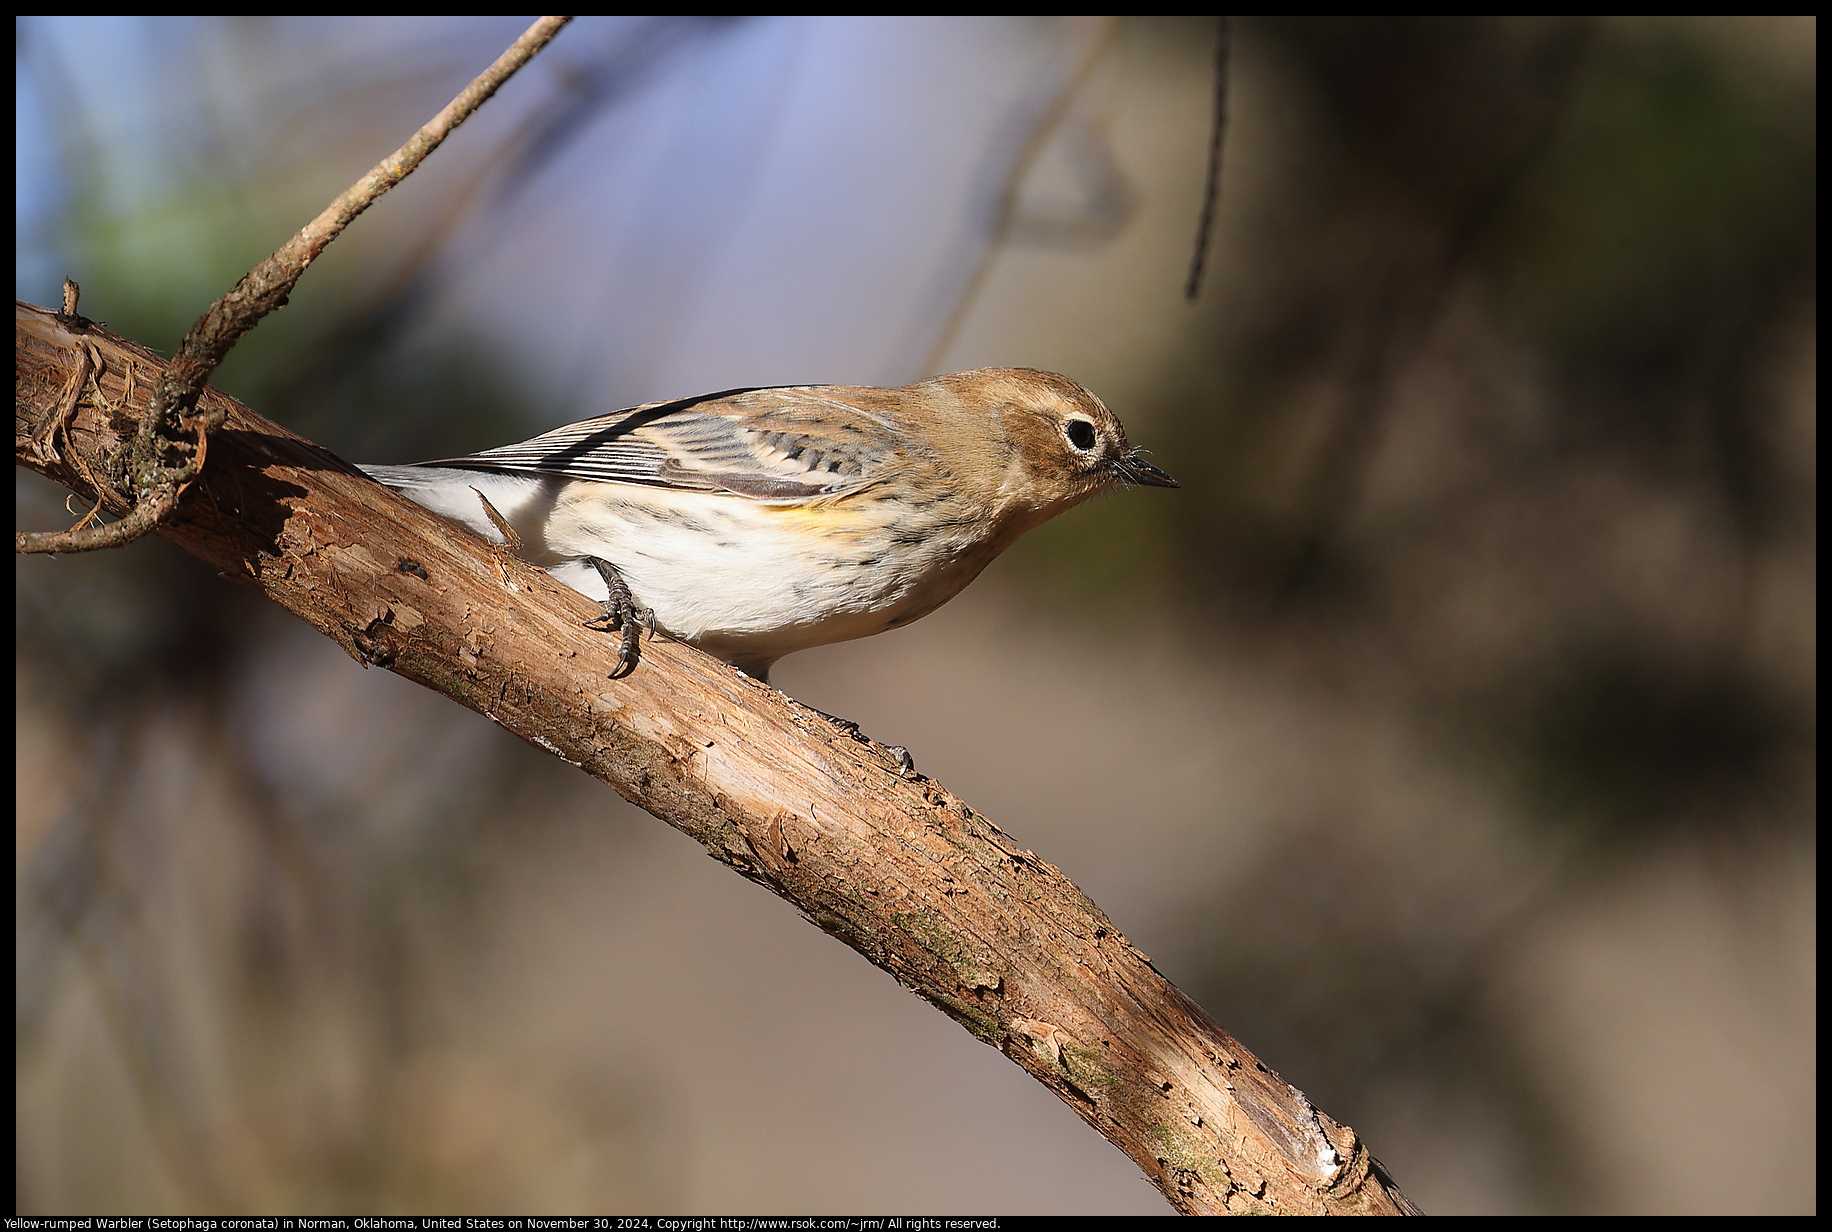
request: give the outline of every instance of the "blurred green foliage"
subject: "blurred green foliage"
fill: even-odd
[[[1588,837],[1604,842],[1644,840],[1671,826],[1742,828],[1750,815],[1747,806],[1771,780],[1784,753],[1805,735],[1783,700],[1771,695],[1745,673],[1697,668],[1678,671],[1630,648],[1616,647],[1573,656],[1574,661],[1528,700],[1531,708],[1517,736],[1525,785],[1537,815],[1574,827]]]
[[[1811,97],[1791,98],[1738,74],[1737,65],[1672,32],[1598,38],[1546,154],[1528,171],[1487,248],[1496,284],[1525,334],[1554,358],[1569,381],[1603,383],[1602,397],[1586,401],[1593,415],[1633,406],[1659,425],[1748,342],[1752,331],[1793,306],[1813,278],[1816,217],[1815,130]]]

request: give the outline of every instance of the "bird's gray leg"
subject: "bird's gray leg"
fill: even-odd
[[[619,570],[609,562],[595,557],[584,557],[600,574],[607,587],[607,597],[603,602],[605,611],[585,622],[588,627],[618,630],[622,636],[617,664],[610,675],[613,680],[626,676],[634,669],[640,657],[639,629],[645,622],[653,637],[655,630],[653,610],[639,606]]]

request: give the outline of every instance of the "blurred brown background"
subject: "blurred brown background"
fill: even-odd
[[[1075,879],[1177,983],[1317,1104],[1356,1128],[1427,1212],[1806,1213],[1815,1210],[1815,23],[1811,18],[1237,20],[1222,201],[1202,299],[1183,302],[1212,108],[1214,20],[940,19],[583,19],[318,263],[286,310],[238,347],[217,383],[272,417],[361,462],[452,455],[644,400],[776,382],[880,382],[991,364],[1059,369],[1097,390],[1184,489],[1109,495],[1033,533],[955,603],[905,631],[792,657],[775,674],[785,692],[863,723]],[[342,653],[162,541],[17,565],[17,1196],[21,1213],[1169,1212],[1135,1168],[1016,1068],[683,837],[477,716]],[[83,283],[82,311],[146,345],[169,349],[207,302],[433,112],[520,31],[506,19],[22,19],[18,25],[18,295],[48,305],[66,272]],[[62,491],[20,472],[18,525],[66,526]]]

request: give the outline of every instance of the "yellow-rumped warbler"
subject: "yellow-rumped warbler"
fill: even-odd
[[[369,476],[499,544],[508,540],[496,523],[503,520],[521,540],[520,554],[571,587],[606,603],[605,620],[625,634],[618,675],[633,666],[637,617],[764,680],[774,661],[796,650],[870,635],[912,622],[948,601],[1021,534],[1114,484],[1179,485],[1129,447],[1123,427],[1096,396],[1065,376],[1027,369],[988,369],[945,375],[899,388],[804,386],[734,390],[623,410],[470,456],[407,466],[364,466]]]

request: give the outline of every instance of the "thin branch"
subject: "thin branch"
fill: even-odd
[[[210,434],[222,422],[219,414],[188,415],[210,374],[243,335],[287,302],[291,290],[308,267],[352,220],[413,171],[456,128],[559,32],[571,17],[551,16],[539,19],[486,70],[400,148],[379,163],[314,219],[210,306],[190,330],[155,385],[154,395],[139,425],[124,466],[115,467],[135,499],[120,521],[108,525],[53,533],[17,533],[16,553],[67,553],[115,547],[140,537],[170,514],[183,491],[202,470]],[[176,466],[164,466],[164,456],[175,443],[166,434],[174,421],[192,432],[190,457]],[[75,283],[66,281],[64,318],[75,318]]]
[[[1186,300],[1193,302],[1198,298],[1206,263],[1214,217],[1218,203],[1227,112],[1231,34],[1231,24],[1229,16],[1219,16],[1215,68],[1215,91],[1203,204],[1199,220],[1195,245],[1184,293]]]
[[[847,737],[815,713],[687,645],[654,640],[633,673],[617,679],[615,642],[584,626],[598,607],[541,571],[384,489],[320,448],[207,388],[198,404],[226,420],[212,445],[212,464],[156,532],[299,615],[366,665],[382,666],[446,695],[595,777],[705,846],[711,855],[782,898],[1028,1072],[1135,1161],[1177,1209],[1189,1213],[1407,1213],[1413,1209],[1352,1130],[1332,1120],[1255,1058],[1167,980],[1067,878],[933,780],[904,777],[892,751]],[[20,304],[16,311],[16,456],[21,463],[125,513],[126,497],[111,488],[92,492],[69,455],[102,458],[117,450],[146,389],[128,392],[133,372],[159,373],[160,357],[93,327],[78,335],[56,313]],[[33,449],[88,345],[101,352],[100,396],[80,402],[60,462],[40,457]]]

